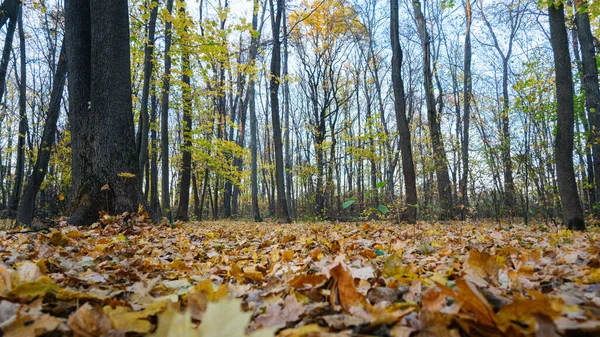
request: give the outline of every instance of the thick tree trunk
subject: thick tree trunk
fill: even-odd
[[[88,225],[97,220],[100,210],[111,213],[136,212],[139,204],[144,204],[139,183],[138,160],[136,152],[132,109],[131,88],[128,3],[117,0],[93,1],[89,3],[69,0],[65,6],[67,56],[72,140],[78,140],[72,143],[73,199],[73,213],[68,222],[78,225]]]
[[[555,155],[559,190],[564,222],[571,229],[584,230],[585,228],[583,212],[578,195],[573,164],[573,148],[574,106],[573,98],[574,94],[568,40],[565,23],[564,10],[564,4],[558,5],[550,4],[548,8],[552,48],[554,56],[556,79],[557,113],[557,130],[555,142]]]
[[[153,56],[156,24],[158,11],[158,0],[153,0],[150,2],[151,10],[148,26],[148,40],[145,44],[144,49],[143,83],[142,92],[140,117],[138,130],[138,134],[136,138],[136,145],[139,161],[139,165],[138,170],[141,178],[144,176],[144,172],[148,161],[148,135],[150,127],[148,112],[148,107],[150,92],[150,84],[152,79],[153,67]],[[140,185],[144,179],[139,179]]]
[[[270,86],[271,108],[271,114],[273,129],[275,159],[277,194],[277,205],[278,221],[281,223],[290,223],[291,219],[289,215],[286,198],[283,153],[283,149],[281,125],[279,110],[279,99],[278,95],[281,72],[281,59],[280,32],[281,23],[285,5],[283,0],[277,0],[277,6],[276,13],[273,4],[273,0],[270,0],[271,13],[272,19],[273,47],[270,71]]]
[[[14,215],[17,210],[22,190],[25,171],[25,139],[28,127],[27,122],[26,108],[27,106],[27,84],[26,61],[25,35],[23,27],[23,10],[21,9],[18,15],[18,29],[20,49],[20,75],[18,76],[19,94],[19,131],[17,145],[17,159],[15,173],[14,186],[9,204],[9,212]]]
[[[419,0],[414,0],[413,5],[423,51],[423,66],[425,93],[427,109],[428,121],[430,132],[431,143],[434,159],[436,173],[438,194],[439,201],[441,208],[440,218],[445,219],[452,218],[453,209],[452,200],[452,192],[448,170],[447,160],[442,138],[438,113],[436,112],[433,82],[433,76],[431,70],[431,61],[430,38],[427,31],[426,22],[421,8],[421,4]]]
[[[36,196],[48,170],[52,147],[54,146],[58,120],[60,111],[60,105],[65,81],[67,66],[64,51],[64,42],[60,55],[54,76],[50,103],[48,108],[46,121],[43,130],[41,142],[38,148],[36,160],[35,164],[25,186],[21,200],[19,204],[17,215],[17,222],[27,225],[30,225],[34,217],[35,203]]]
[[[182,163],[180,173],[180,189],[178,209],[176,219],[184,221],[189,220],[188,210],[189,210],[190,185],[191,179],[191,155],[192,137],[191,133],[192,127],[192,97],[190,79],[190,53],[188,48],[183,45],[181,58],[182,70],[182,81],[183,111],[183,145],[181,150],[182,154]],[[181,16],[185,16],[185,7],[180,7]]]
[[[394,105],[398,131],[400,138],[401,156],[402,160],[403,176],[405,181],[406,203],[406,210],[404,214],[405,219],[410,223],[415,223],[417,215],[417,200],[416,177],[413,159],[412,148],[409,124],[406,115],[406,103],[404,89],[404,83],[402,77],[402,69],[403,55],[399,40],[398,0],[391,0],[391,12],[390,29],[392,45],[392,77],[394,96]]]
[[[465,220],[469,204],[468,193],[469,159],[469,138],[470,116],[470,109],[472,97],[472,86],[471,63],[472,54],[471,47],[471,24],[472,20],[470,0],[465,0],[466,29],[464,51],[464,69],[463,92],[464,107],[463,116],[463,141],[461,145],[462,164],[463,168],[462,175],[460,179],[461,208],[461,219]]]

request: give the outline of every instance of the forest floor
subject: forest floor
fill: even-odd
[[[493,222],[420,223],[416,225],[397,225],[385,222],[345,223],[298,223],[290,225],[227,221],[148,226],[143,217],[129,218],[104,216],[100,223],[88,229],[61,225],[47,233],[0,234],[0,326],[4,336],[132,336],[148,334],[163,336],[308,336],[598,336],[600,332],[600,229],[595,226],[581,233],[543,225],[528,226]]]

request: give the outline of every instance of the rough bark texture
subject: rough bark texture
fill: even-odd
[[[557,132],[555,142],[555,153],[559,191],[563,213],[564,223],[571,229],[584,230],[585,226],[583,219],[583,212],[578,195],[573,164],[573,148],[574,106],[573,98],[574,92],[572,78],[570,54],[564,14],[564,4],[558,5],[551,4],[548,8],[552,48],[554,57],[556,80],[557,114]]]
[[[272,17],[273,47],[270,71],[271,71],[270,78],[271,115],[272,119],[275,157],[276,170],[277,202],[278,221],[281,223],[290,223],[291,219],[289,215],[286,199],[283,153],[283,149],[281,125],[279,110],[279,100],[278,95],[281,72],[281,47],[279,39],[282,16],[284,8],[284,0],[277,0],[277,6],[276,13],[273,7],[273,1],[270,0],[271,12]]]
[[[431,69],[431,61],[430,38],[427,31],[426,22],[421,8],[421,4],[419,0],[414,0],[413,5],[423,51],[423,64],[425,95],[426,100],[428,121],[432,148],[434,159],[436,173],[438,194],[439,201],[441,208],[440,218],[445,219],[451,218],[453,210],[452,201],[452,192],[445,149],[443,144],[438,114],[436,110],[433,83],[433,77]]]
[[[169,131],[168,127],[169,107],[170,79],[171,57],[170,52],[172,37],[172,23],[170,19],[166,21],[165,34],[164,71],[162,90],[161,113],[161,190],[162,214],[171,220],[170,194],[169,179],[170,172],[169,169]],[[167,10],[170,16],[172,14],[173,4],[173,0],[167,0]]]
[[[37,156],[35,164],[25,186],[21,200],[18,207],[17,218],[18,222],[26,225],[30,225],[34,217],[35,203],[36,197],[41,185],[45,178],[48,168],[52,148],[55,142],[55,137],[60,110],[60,104],[64,87],[67,67],[64,51],[64,41],[63,44],[53,80],[53,86],[51,94],[51,98],[47,113],[46,121],[44,125],[41,142],[37,152]]]
[[[69,0],[65,7],[67,58],[71,107],[70,111],[71,125],[73,168],[73,213],[68,222],[78,225],[87,225],[93,223],[98,217],[100,210],[112,213],[135,212],[143,201],[138,180],[142,178],[138,174],[138,160],[135,145],[131,95],[130,56],[128,3],[118,0],[92,1],[77,1]]]
[[[417,214],[417,200],[416,177],[414,166],[409,125],[406,115],[406,103],[401,69],[403,60],[403,55],[399,40],[398,4],[398,0],[391,0],[391,20],[390,28],[393,54],[392,57],[392,78],[394,94],[394,105],[397,123],[397,127],[400,138],[401,155],[404,181],[405,181],[406,205],[405,218],[410,223],[415,223]]]

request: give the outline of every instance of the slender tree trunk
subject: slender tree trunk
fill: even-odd
[[[287,16],[284,11],[282,18],[284,55],[283,53],[283,76],[284,84],[283,82],[284,100],[284,132],[285,154],[285,173],[286,197],[288,213],[291,217],[294,216],[295,212],[292,200],[292,182],[293,184],[292,175],[293,165],[290,140],[290,94],[288,74],[288,64],[289,54],[288,41]]]
[[[600,200],[600,163],[600,142],[597,140],[600,135],[600,92],[598,78],[598,69],[596,61],[596,52],[594,44],[594,39],[591,31],[589,15],[581,9],[587,6],[587,1],[583,0],[575,0],[576,11],[575,20],[577,27],[577,32],[581,50],[583,74],[583,88],[585,92],[586,101],[585,102],[589,117],[588,118],[590,125],[590,136],[592,147],[593,168],[595,183],[595,193],[594,200]],[[596,216],[600,210],[596,210]]]
[[[406,203],[406,210],[404,216],[409,223],[415,223],[417,214],[417,200],[416,177],[413,158],[409,124],[406,115],[406,102],[404,90],[404,83],[402,77],[402,69],[403,55],[399,40],[398,0],[391,0],[391,14],[390,27],[392,46],[392,77],[394,96],[394,105],[397,123],[397,127],[400,139],[403,175],[405,181]]]
[[[25,173],[25,139],[28,127],[27,122],[26,108],[27,106],[27,84],[26,61],[26,57],[25,34],[23,28],[23,11],[21,7],[18,16],[18,29],[20,49],[20,61],[19,90],[19,131],[17,145],[17,159],[15,173],[14,186],[9,204],[9,211],[11,214],[15,214],[17,210],[23,186],[23,180]]]
[[[508,79],[508,58],[503,59],[503,68],[502,89],[503,95],[502,104],[503,108],[502,117],[502,127],[501,131],[502,149],[502,159],[504,170],[505,200],[505,205],[508,211],[512,213],[512,208],[515,204],[514,195],[515,194],[512,170],[511,145],[509,117],[509,110]]]
[[[156,121],[158,106],[158,100],[156,94],[156,90],[154,90],[151,99],[151,119],[150,121],[152,125],[151,132],[151,141],[150,145],[151,149],[150,178],[150,206],[153,212],[159,215],[160,204],[158,196],[158,165],[157,142],[158,142]]]
[[[257,150],[258,146],[257,131],[258,127],[257,123],[256,108],[255,85],[255,75],[250,75],[249,88],[250,131],[251,169],[251,202],[252,216],[255,221],[259,222],[262,220],[260,215],[258,199],[258,157]],[[259,37],[252,33],[248,64],[255,68],[255,62],[258,49]],[[254,0],[252,20],[252,28],[255,33],[258,28],[258,18],[259,0]]]
[[[178,209],[176,219],[184,221],[189,220],[188,210],[189,210],[190,185],[191,177],[191,157],[192,137],[191,133],[192,127],[192,96],[190,82],[190,53],[188,47],[182,46],[182,55],[181,59],[182,69],[182,79],[183,113],[183,145],[181,150],[182,154],[182,163],[180,173],[180,191]],[[181,7],[180,10],[182,17],[185,17],[185,7]]]
[[[423,66],[424,76],[425,94],[428,116],[428,121],[430,132],[431,144],[434,158],[437,180],[438,196],[442,211],[440,218],[445,219],[452,218],[453,209],[452,202],[452,192],[445,149],[443,144],[438,113],[436,112],[433,82],[433,78],[431,70],[431,62],[430,39],[429,35],[427,31],[426,22],[422,12],[420,0],[414,0],[413,5],[415,16],[417,20],[419,33],[423,51]]]
[[[167,0],[166,4],[169,18],[166,20],[165,31],[164,72],[162,90],[161,115],[161,187],[162,189],[161,194],[162,214],[171,220],[170,192],[169,177],[170,173],[169,166],[169,125],[168,121],[169,117],[169,105],[171,62],[171,58],[170,53],[172,37],[172,22],[171,18],[173,6],[173,0]]]
[[[557,117],[557,130],[555,144],[555,156],[561,205],[563,210],[564,224],[571,229],[584,230],[585,228],[583,212],[578,195],[573,164],[573,147],[574,105],[573,98],[574,94],[568,41],[564,13],[564,6],[561,2],[559,5],[550,4],[548,9],[552,47],[554,58],[556,77]]]
[[[145,168],[148,161],[148,135],[150,127],[148,112],[148,107],[150,91],[150,84],[152,79],[153,69],[153,56],[156,24],[158,11],[158,0],[152,0],[150,3],[151,10],[150,17],[148,24],[148,40],[144,46],[144,58],[143,81],[140,116],[138,132],[136,139],[136,144],[139,161],[139,168],[140,176],[143,177]],[[143,181],[140,178],[140,183]]]
[[[275,156],[277,199],[277,205],[278,221],[281,223],[290,223],[291,219],[289,215],[286,198],[283,153],[283,149],[281,125],[279,110],[279,99],[278,95],[281,72],[281,59],[280,32],[281,23],[285,5],[283,0],[277,0],[277,8],[276,13],[273,4],[273,0],[270,0],[271,15],[272,19],[273,47],[270,72],[270,86],[271,108]]]
[[[27,225],[30,225],[34,217],[35,203],[36,196],[45,178],[48,169],[52,147],[54,146],[58,120],[60,111],[60,104],[64,87],[66,72],[66,61],[64,51],[64,41],[54,76],[50,102],[40,144],[38,148],[36,160],[35,164],[25,186],[21,200],[19,204],[17,215],[17,222]]]
[[[17,25],[18,17],[18,10],[5,17],[10,20],[9,21],[7,30],[4,42],[2,57],[0,61],[0,103],[3,103],[2,99],[4,94],[6,90],[6,79],[8,67],[8,64],[10,60],[10,56],[12,49],[12,45]]]
[[[472,85],[471,62],[472,55],[471,46],[471,24],[472,20],[471,9],[471,0],[465,0],[466,29],[464,51],[464,69],[463,92],[464,107],[463,116],[463,140],[461,149],[463,172],[460,180],[461,208],[461,220],[466,220],[467,209],[469,205],[468,192],[469,160],[469,135],[472,93]]]

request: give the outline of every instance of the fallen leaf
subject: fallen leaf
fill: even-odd
[[[98,337],[102,336],[110,331],[112,327],[112,323],[110,318],[100,307],[93,307],[88,303],[86,303],[75,312],[68,317],[67,324],[76,336],[87,337]]]
[[[350,312],[350,308],[356,305],[358,305],[363,301],[363,297],[358,293],[355,286],[354,281],[350,273],[340,264],[339,264],[330,270],[330,272],[336,283],[335,286],[335,291],[337,291],[337,297],[342,307],[346,312]]]

